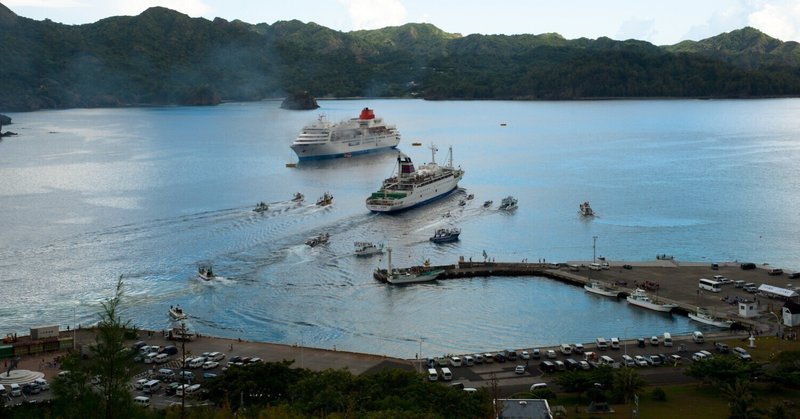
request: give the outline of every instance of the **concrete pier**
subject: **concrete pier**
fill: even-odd
[[[673,311],[679,314],[693,313],[700,307],[706,308],[717,317],[733,320],[747,326],[759,326],[762,331],[773,330],[777,325],[776,319],[770,312],[779,313],[784,300],[748,293],[742,288],[735,288],[733,283],[724,285],[721,292],[717,293],[698,289],[699,278],[711,278],[715,275],[722,275],[732,280],[740,280],[758,285],[767,284],[783,288],[792,288],[800,285],[800,280],[794,281],[785,275],[768,275],[769,265],[759,265],[753,270],[742,270],[738,262],[717,263],[718,269],[713,269],[711,263],[691,262],[682,262],[672,259],[658,259],[650,262],[608,261],[609,269],[589,270],[590,261],[570,261],[559,263],[475,262],[461,261],[452,265],[420,266],[413,269],[444,269],[436,280],[448,280],[477,277],[544,277],[581,287],[594,279],[617,287],[622,297],[630,294],[637,288],[645,288],[651,296],[661,302],[678,305]],[[751,301],[758,305],[760,315],[754,318],[743,318],[738,315],[738,304],[730,304],[735,298]],[[381,280],[385,277],[385,270],[376,272],[376,279]]]

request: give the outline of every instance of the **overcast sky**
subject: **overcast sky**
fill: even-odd
[[[237,19],[250,23],[274,23],[281,20],[297,20],[316,23],[336,30],[347,31],[395,26],[410,22],[430,23],[447,32],[463,34],[535,34],[556,32],[569,39],[608,37],[619,40],[632,39],[646,40],[658,45],[672,44],[685,40],[698,40],[750,25],[782,41],[800,41],[800,0],[586,0],[320,0],[11,0],[0,0],[6,6],[19,15],[37,20],[49,19],[66,24],[91,23],[109,16],[136,15],[152,6],[161,6],[179,11],[193,17]]]

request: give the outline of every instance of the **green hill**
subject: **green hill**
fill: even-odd
[[[317,97],[348,97],[367,96],[480,99],[569,99],[623,97],[742,97],[795,96],[800,94],[800,61],[797,43],[779,41],[749,27],[697,42],[660,47],[639,40],[617,41],[608,38],[568,40],[557,34],[519,35],[451,35],[428,23],[343,33],[312,23],[281,21],[271,24],[196,18],[155,6],[136,16],[112,17],[87,25],[66,25],[20,17],[0,4],[0,110],[175,104],[211,105],[224,101],[255,100],[306,91]]]

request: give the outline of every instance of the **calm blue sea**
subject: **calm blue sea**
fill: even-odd
[[[67,110],[12,114],[14,125],[4,127],[20,134],[0,141],[0,332],[27,333],[29,326],[91,324],[121,274],[125,284],[125,315],[139,326],[156,329],[168,327],[167,307],[179,303],[190,315],[190,327],[204,334],[411,357],[421,350],[423,355],[592,341],[597,335],[632,337],[670,332],[678,334],[699,328],[683,317],[659,315],[587,294],[581,289],[543,278],[475,278],[404,287],[389,287],[372,280],[372,269],[386,264],[385,258],[355,258],[353,241],[384,242],[393,248],[394,265],[455,263],[460,256],[479,260],[484,250],[497,261],[591,260],[596,235],[596,253],[612,260],[648,261],[665,252],[683,261],[754,261],[800,270],[800,99],[768,100],[681,100],[546,102],[380,100],[322,101],[320,110],[306,112],[281,110],[278,102],[234,103],[213,107]],[[404,134],[399,148],[418,163],[430,160],[429,144],[437,144],[441,162],[452,145],[455,163],[467,171],[459,192],[427,206],[394,216],[371,214],[363,202],[392,172],[396,152],[287,166],[298,159],[288,147],[303,125],[325,112],[331,120],[354,117],[367,105]],[[437,227],[460,226],[461,242],[436,246],[427,240]],[[514,215],[480,207],[484,200],[498,201],[509,194],[520,199]],[[206,284],[196,279],[197,265],[211,262],[221,279]],[[331,244],[311,249],[302,243],[322,231],[331,233]],[[579,218],[578,204],[588,200],[599,216],[589,221]],[[319,209],[312,203],[327,190],[335,196],[333,207]],[[288,201],[297,190],[307,195],[305,205],[293,206]],[[251,210],[259,200],[271,203],[270,211],[260,215]],[[456,203],[469,192],[476,198],[462,209]]]

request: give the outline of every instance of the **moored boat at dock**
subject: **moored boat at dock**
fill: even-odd
[[[435,160],[436,149],[435,145],[431,145],[432,157],[431,163],[423,164],[416,171],[411,158],[401,153],[397,159],[396,175],[384,180],[380,189],[366,199],[366,205],[369,210],[376,212],[394,212],[404,210],[428,203],[445,195],[456,189],[465,172],[461,169],[452,167],[452,147],[449,148],[449,157],[446,165],[438,165]]]
[[[355,254],[358,256],[369,256],[377,254],[382,254],[384,245],[381,243],[375,244],[371,242],[354,242],[355,250]]]
[[[376,118],[373,110],[365,107],[357,118],[352,118],[336,123],[331,123],[324,115],[320,115],[316,122],[304,126],[299,135],[291,145],[292,150],[296,153],[300,160],[346,157],[387,149],[394,148],[399,144],[401,137],[396,127],[385,123],[382,118]]]
[[[678,305],[673,304],[662,304],[650,298],[645,290],[638,287],[633,293],[626,298],[626,299],[630,304],[644,308],[660,312],[669,312]]]
[[[403,269],[393,269],[391,262],[391,258],[392,248],[387,248],[388,255],[387,270],[376,269],[373,274],[375,279],[395,285],[400,285],[416,283],[420,283],[434,281],[440,274],[444,272],[444,269],[433,269],[429,267],[430,263],[426,259],[426,263],[421,267],[414,267]]]
[[[615,288],[602,283],[601,281],[592,280],[589,284],[584,285],[584,289],[589,292],[600,295],[605,296],[617,298],[619,295],[619,291]]]
[[[711,312],[706,308],[698,307],[696,313],[689,313],[688,316],[689,318],[698,322],[722,328],[730,328],[734,321],[718,318],[713,316]]]
[[[458,241],[461,230],[458,228],[441,228],[436,230],[434,235],[428,239],[432,242],[437,243],[442,243]]]

